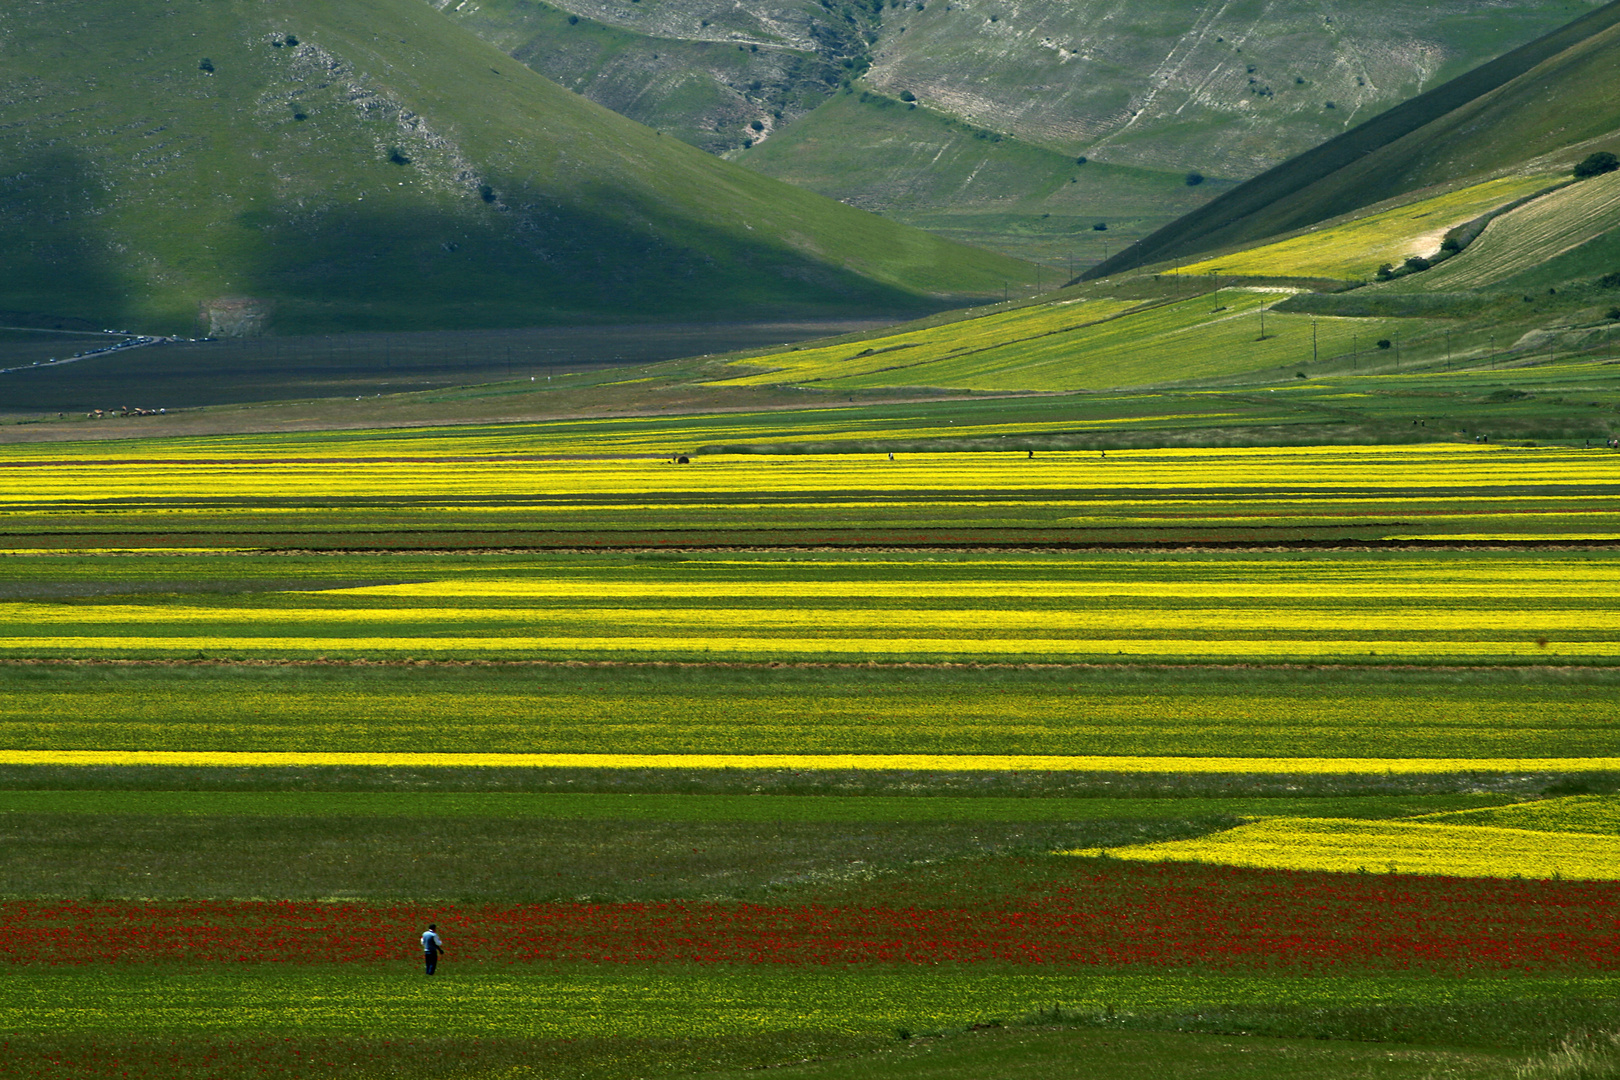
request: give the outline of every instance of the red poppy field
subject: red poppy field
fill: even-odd
[[[997,867],[976,879],[972,866],[958,868],[955,882],[858,888],[825,900],[785,904],[706,902],[455,905],[209,901],[182,903],[4,902],[0,914],[10,931],[0,961],[10,965],[385,964],[416,959],[413,940],[427,922],[437,921],[456,963],[487,965],[676,965],[749,967],[962,966],[994,970],[1022,968],[1202,973],[1339,975],[1406,972],[1441,975],[1592,974],[1620,970],[1620,883],[1354,875],[1050,858]]]

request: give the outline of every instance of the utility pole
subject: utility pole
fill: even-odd
[[[1358,367],[1359,347],[1358,340],[1358,333],[1353,333],[1352,361],[1353,371]]]
[[[1451,348],[1451,330],[1448,328],[1445,333],[1446,341],[1446,369],[1448,372],[1451,368],[1452,353]]]
[[[1312,330],[1313,365],[1318,361],[1318,355],[1317,323],[1314,314],[1311,322]]]
[[[1264,317],[1266,308],[1263,302],[1259,308],[1260,328],[1260,335],[1259,340],[1263,342],[1266,338],[1264,323]]]

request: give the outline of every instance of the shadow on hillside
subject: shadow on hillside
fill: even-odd
[[[15,146],[0,150],[0,311],[27,325],[67,329],[118,326],[128,305],[127,283],[107,234],[99,222],[101,186],[93,171],[76,154],[60,149],[18,151]]]
[[[656,207],[629,205],[613,191],[599,193],[596,210],[558,202],[541,192],[488,188],[491,201],[431,212],[409,205],[378,209],[354,202],[316,213],[284,207],[242,218],[241,227],[258,235],[246,247],[255,254],[243,277],[252,295],[273,303],[272,329],[283,333],[509,327],[600,321],[605,323],[722,321],[911,315],[961,302],[923,296],[885,285],[741,230],[737,235],[695,225]]]

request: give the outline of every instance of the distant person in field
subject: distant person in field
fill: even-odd
[[[421,939],[423,948],[426,975],[431,976],[435,974],[438,957],[444,952],[441,939],[436,931],[436,924],[429,924]]]

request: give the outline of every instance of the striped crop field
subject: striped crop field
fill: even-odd
[[[700,557],[655,566],[614,558],[513,560],[500,577],[479,564],[425,581],[316,590],[284,589],[242,597],[104,597],[68,603],[40,600],[0,603],[0,657],[436,657],[440,658],[946,662],[1219,662],[1244,661],[1610,663],[1620,652],[1610,629],[1620,612],[1609,600],[1620,566],[1602,555],[1526,556],[1499,554],[1441,560],[1410,554],[1239,555],[1165,558],[1146,569],[1132,556],[1011,558],[964,555],[945,564],[925,556],[787,559]]]
[[[1141,1060],[1180,1060],[1198,1031],[1223,1041],[1218,1075],[1242,1075],[1255,1033],[1290,1039],[1289,1075],[1341,1076],[1315,1067],[1346,1046],[1379,1048],[1344,1077],[1444,1075],[1427,1045],[1503,1071],[1562,1031],[1620,1029],[1620,846],[1613,788],[1620,771],[1620,595],[1618,458],[1606,452],[1454,443],[1283,449],[703,454],[677,465],[671,448],[937,434],[936,421],[902,403],[783,423],[766,414],[0,447],[0,964],[7,988],[0,1076],[163,1080],[258,1076],[625,1080],[804,1063],[864,1077],[874,1054],[968,1044],[970,1029],[1145,1037]],[[1165,341],[1221,315],[1181,302],[1028,341],[1035,351],[1133,319],[1164,320]],[[955,415],[978,441],[1031,430],[975,403]],[[1029,355],[935,357],[965,380]],[[1231,293],[1227,332],[1238,334],[1265,294]],[[430,979],[420,938],[431,922],[448,950]],[[1220,421],[1189,392],[1183,419]]]
[[[818,544],[1233,542],[1490,536],[1579,539],[1620,535],[1615,458],[1605,451],[1464,444],[1398,446],[1022,453],[814,454],[716,454],[684,467],[642,458],[549,459],[479,435],[425,434],[409,449],[380,450],[366,438],[342,433],[291,441],[274,438],[219,447],[202,440],[168,440],[149,446],[0,446],[0,549],[227,548],[361,549]]]
[[[1298,236],[1181,267],[1178,272],[1191,275],[1216,274],[1285,277],[1314,277],[1366,280],[1383,264],[1401,265],[1408,256],[1431,256],[1438,250],[1446,231],[1558,182],[1563,177],[1551,174],[1505,176],[1337,224],[1329,223]]]

